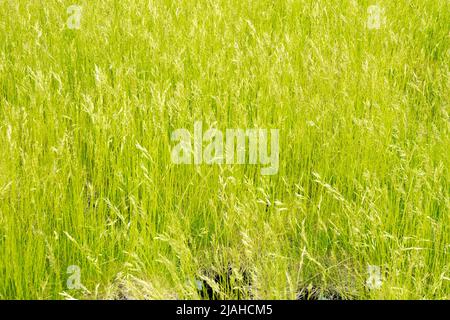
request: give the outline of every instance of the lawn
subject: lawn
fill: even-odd
[[[107,0],[0,0],[0,299],[444,299],[450,299],[450,1],[444,0],[359,1],[355,0],[137,0],[131,1]],[[173,161],[174,131],[195,135],[198,122],[203,132],[222,132],[224,149],[226,132],[270,131],[267,153],[279,151],[277,168],[264,175],[267,164],[251,160],[251,150],[239,161]],[[276,130],[278,146],[269,144]]]

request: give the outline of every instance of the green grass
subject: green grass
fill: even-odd
[[[71,30],[66,27],[68,1],[1,0],[0,13],[0,299],[121,298],[200,298],[193,281],[200,278],[211,284],[222,298],[235,298],[237,292],[211,282],[214,271],[232,267],[237,287],[248,297],[270,299],[292,299],[308,285],[337,292],[347,299],[450,299],[450,120],[449,116],[450,4],[445,0],[378,1],[385,9],[386,23],[380,30],[367,29],[367,8],[376,2],[351,0],[293,1],[244,0],[176,1],[93,1],[77,0],[83,11],[80,30]],[[192,130],[195,120],[216,128],[280,128],[280,167],[277,175],[262,176],[258,165],[173,165],[170,159],[170,133],[179,128]],[[381,266],[384,281],[380,289],[367,290],[367,265]],[[66,287],[68,265],[79,265],[84,289],[72,290]],[[251,281],[251,289],[239,281],[244,268]]]

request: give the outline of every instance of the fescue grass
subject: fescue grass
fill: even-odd
[[[334,0],[311,1],[225,0],[46,1],[2,0],[0,10],[0,299],[126,298],[195,299],[202,297],[196,288],[196,280],[209,284],[221,298],[245,297],[271,299],[294,299],[305,287],[331,290],[348,299],[450,299],[450,120],[449,116],[450,4],[445,0],[378,1]],[[192,129],[195,120],[216,128],[280,128],[280,168],[277,175],[263,177],[256,165],[173,165],[170,158],[170,132],[179,128]],[[367,7],[375,3],[385,8],[386,24],[378,30],[367,29]],[[67,29],[68,5],[81,4],[83,11],[80,30]],[[380,289],[369,290],[366,285],[368,265],[381,266],[383,283]],[[84,289],[72,290],[66,286],[68,265],[79,265]],[[233,290],[214,281],[214,275],[231,269]]]

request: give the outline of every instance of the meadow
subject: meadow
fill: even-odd
[[[105,0],[0,0],[0,299],[311,299],[450,299],[450,73],[450,2],[446,0],[316,0],[137,0],[133,1]],[[173,164],[171,134],[180,127],[193,131],[193,124],[201,120],[205,129],[279,129],[279,166],[275,175],[261,175],[262,164]],[[382,8],[380,16],[369,17],[372,4]],[[70,5],[83,7],[77,18]],[[371,18],[379,24],[371,27]]]

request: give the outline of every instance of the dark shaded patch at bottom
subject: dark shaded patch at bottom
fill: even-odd
[[[243,269],[235,270],[230,266],[221,272],[213,271],[206,272],[208,277],[214,282],[214,286],[219,288],[218,292],[206,280],[200,280],[197,289],[202,299],[217,300],[230,298],[237,299],[247,299],[251,298],[249,290],[251,286],[251,280],[247,271]]]
[[[312,286],[308,287],[303,287],[297,295],[296,300],[344,300],[343,296],[338,292],[336,290],[330,289],[323,289],[318,287]]]

